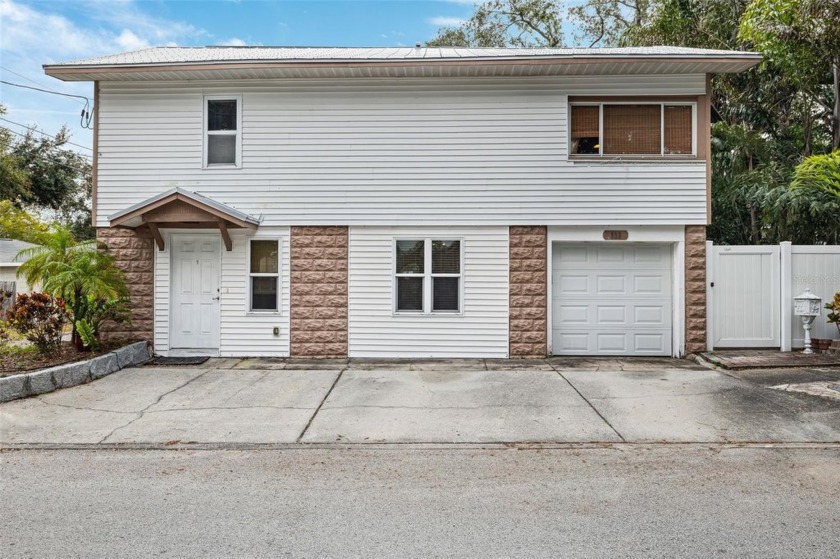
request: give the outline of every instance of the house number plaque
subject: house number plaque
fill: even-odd
[[[604,230],[603,235],[604,240],[627,240],[629,236],[628,231],[624,230]]]

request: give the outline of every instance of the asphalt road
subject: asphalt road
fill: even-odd
[[[837,529],[840,524],[840,445],[761,447],[672,444],[542,449],[392,446],[369,449],[356,447],[237,450],[8,450],[0,453],[0,553],[4,557],[645,557],[838,557]]]

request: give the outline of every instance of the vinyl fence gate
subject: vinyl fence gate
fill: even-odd
[[[821,246],[799,245],[784,242],[777,246],[717,246],[707,241],[707,349],[724,348],[779,348],[783,351],[804,347],[804,335],[801,320],[793,315],[793,297],[801,293],[807,288],[827,302],[840,290],[840,245]],[[834,338],[837,334],[836,326],[826,323],[824,308],[822,315],[813,322],[812,338]]]

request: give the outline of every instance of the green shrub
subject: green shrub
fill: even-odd
[[[34,292],[30,294],[19,294],[13,307],[9,312],[7,318],[8,323],[18,332],[31,342],[43,353],[50,353],[60,345],[64,326],[68,319],[68,313],[63,300],[54,298],[45,293]]]

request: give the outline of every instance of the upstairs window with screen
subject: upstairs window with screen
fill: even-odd
[[[239,166],[240,138],[240,100],[236,98],[209,98],[205,100],[206,105],[205,124],[205,166]]]
[[[462,272],[462,241],[456,240],[416,239],[418,240],[396,240],[395,245],[395,311],[421,314],[440,313],[457,313],[461,312]]]
[[[275,240],[250,240],[249,261],[249,277],[250,299],[249,310],[253,312],[279,312],[279,242]]]
[[[588,104],[573,104],[570,111],[571,123],[570,154],[586,156],[648,156],[691,155],[695,154],[694,105],[674,103],[606,103]]]

